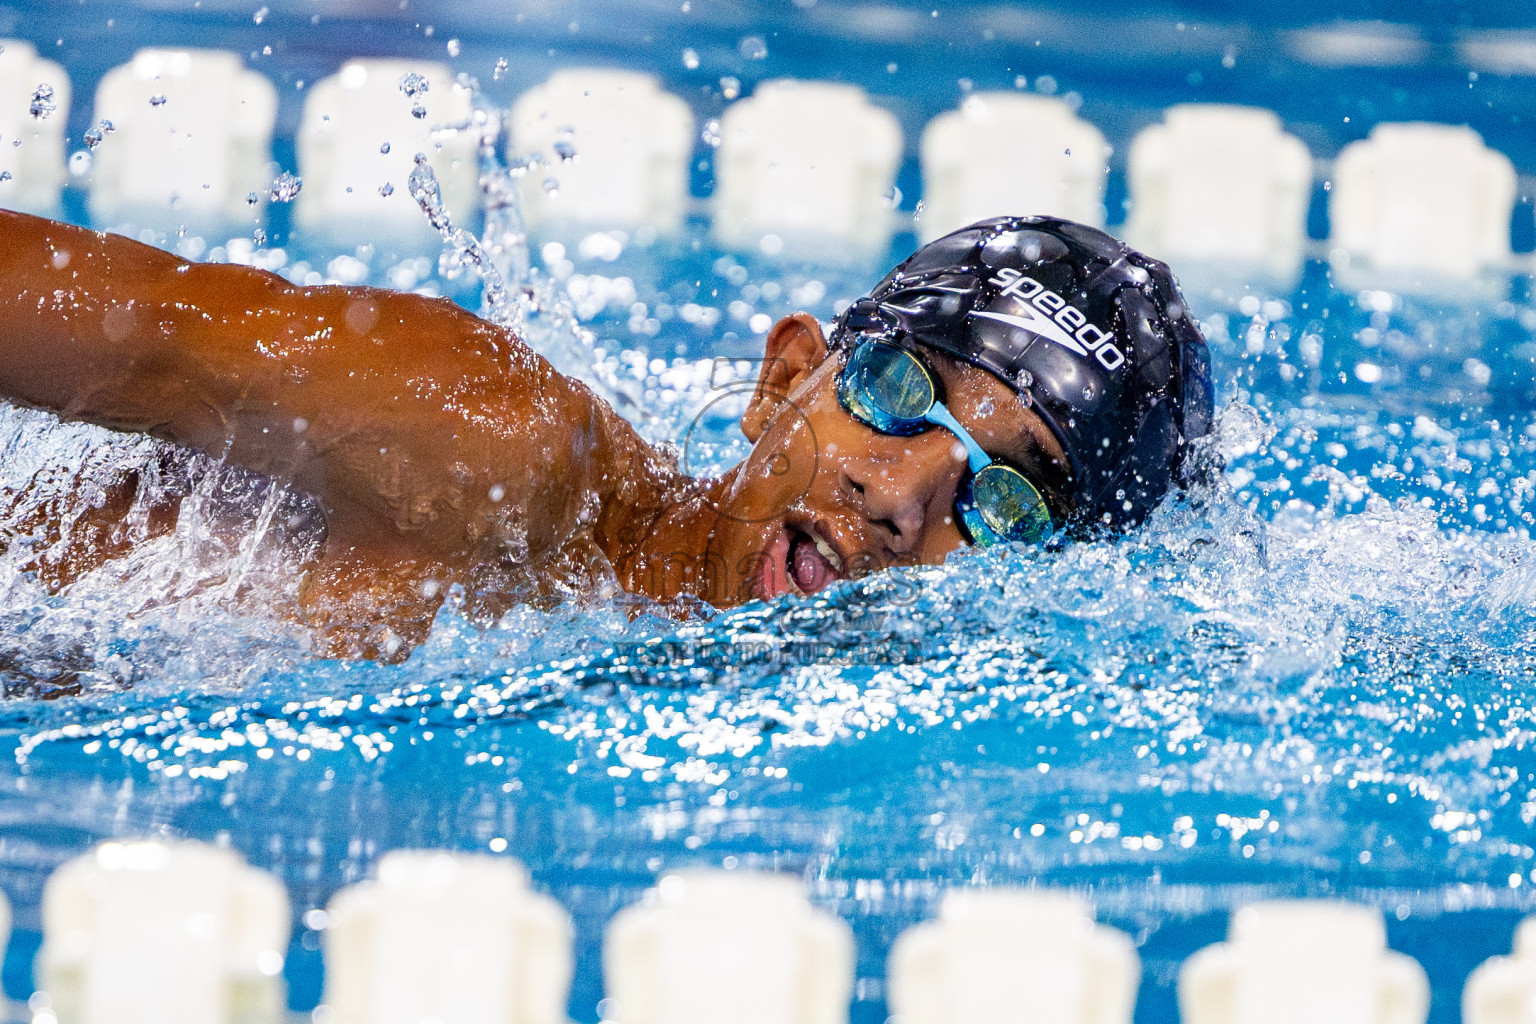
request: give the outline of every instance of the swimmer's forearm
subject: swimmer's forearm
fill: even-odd
[[[174,272],[179,261],[165,253],[141,254],[127,266],[111,258],[109,237],[31,217],[0,210],[0,391],[5,397],[81,418],[95,419],[91,411],[115,412],[122,402],[113,397],[118,383],[131,376],[142,376],[149,346],[138,336],[145,333],[135,321],[147,312],[140,299],[137,310],[133,297],[146,270],[156,274]],[[103,403],[110,408],[101,410],[91,408]]]
[[[557,542],[580,502],[586,468],[576,456],[609,444],[626,429],[584,389],[562,378],[512,336],[444,301],[371,289],[297,288],[268,273],[226,265],[193,265],[135,241],[0,211],[0,395],[117,429],[136,430],[225,457],[255,471],[290,479],[326,502],[336,531],[372,536],[385,526],[460,552],[491,542],[509,507],[525,509],[529,543]]]
[[[130,240],[0,210],[0,395],[76,418],[126,430],[143,430],[196,447],[207,447],[219,433],[227,403],[208,373],[219,366],[238,373],[248,368],[229,364],[230,351],[219,351],[218,336],[245,333],[239,321],[256,296],[241,295],[259,282],[240,280],[240,269],[216,281],[177,257]]]

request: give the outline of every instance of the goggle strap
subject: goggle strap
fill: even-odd
[[[953,415],[942,402],[935,401],[923,418],[928,422],[943,427],[959,439],[966,448],[970,469],[974,475],[994,462],[969,432]]]

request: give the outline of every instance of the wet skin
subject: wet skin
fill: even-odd
[[[448,586],[463,585],[473,610],[492,615],[512,604],[622,589],[664,602],[691,593],[720,606],[801,590],[898,563],[936,563],[964,541],[953,519],[954,494],[966,462],[963,447],[941,428],[908,438],[882,436],[852,419],[836,400],[836,368],[815,318],[795,313],[770,330],[763,369],[741,427],[754,446],[744,462],[717,479],[693,480],[680,474],[584,384],[565,378],[512,334],[446,301],[370,288],[293,286],[270,273],[233,265],[196,265],[128,239],[0,210],[0,397],[113,429],[143,432],[289,483],[317,499],[326,519],[326,541],[305,572],[296,616],[319,630],[329,654],[399,658],[423,638]],[[1065,459],[1045,425],[1008,387],[980,369],[933,356],[927,361],[944,381],[947,404],[989,453],[1022,469],[1061,509]],[[42,578],[59,588],[120,550],[86,542]]]

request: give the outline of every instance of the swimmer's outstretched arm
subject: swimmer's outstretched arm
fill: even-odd
[[[0,210],[0,396],[115,429],[145,432],[286,481],[320,498],[328,518],[328,549],[376,559],[427,559],[452,572],[496,559],[508,545],[540,552],[558,549],[578,530],[589,529],[606,550],[621,522],[641,516],[663,496],[646,488],[656,474],[642,471],[651,451],[626,422],[579,383],[562,377],[511,333],[444,301],[368,288],[296,287],[267,272],[231,265],[195,265],[133,240]]]

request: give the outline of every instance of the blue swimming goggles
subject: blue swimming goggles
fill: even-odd
[[[945,428],[963,443],[968,454],[968,470],[958,489],[955,504],[958,522],[971,543],[983,547],[1002,542],[1044,542],[1054,531],[1052,515],[1039,489],[1017,470],[993,460],[940,400],[940,383],[916,354],[889,342],[871,339],[856,343],[847,356],[838,376],[838,397],[843,407],[858,421],[885,435],[912,436],[936,425]]]

